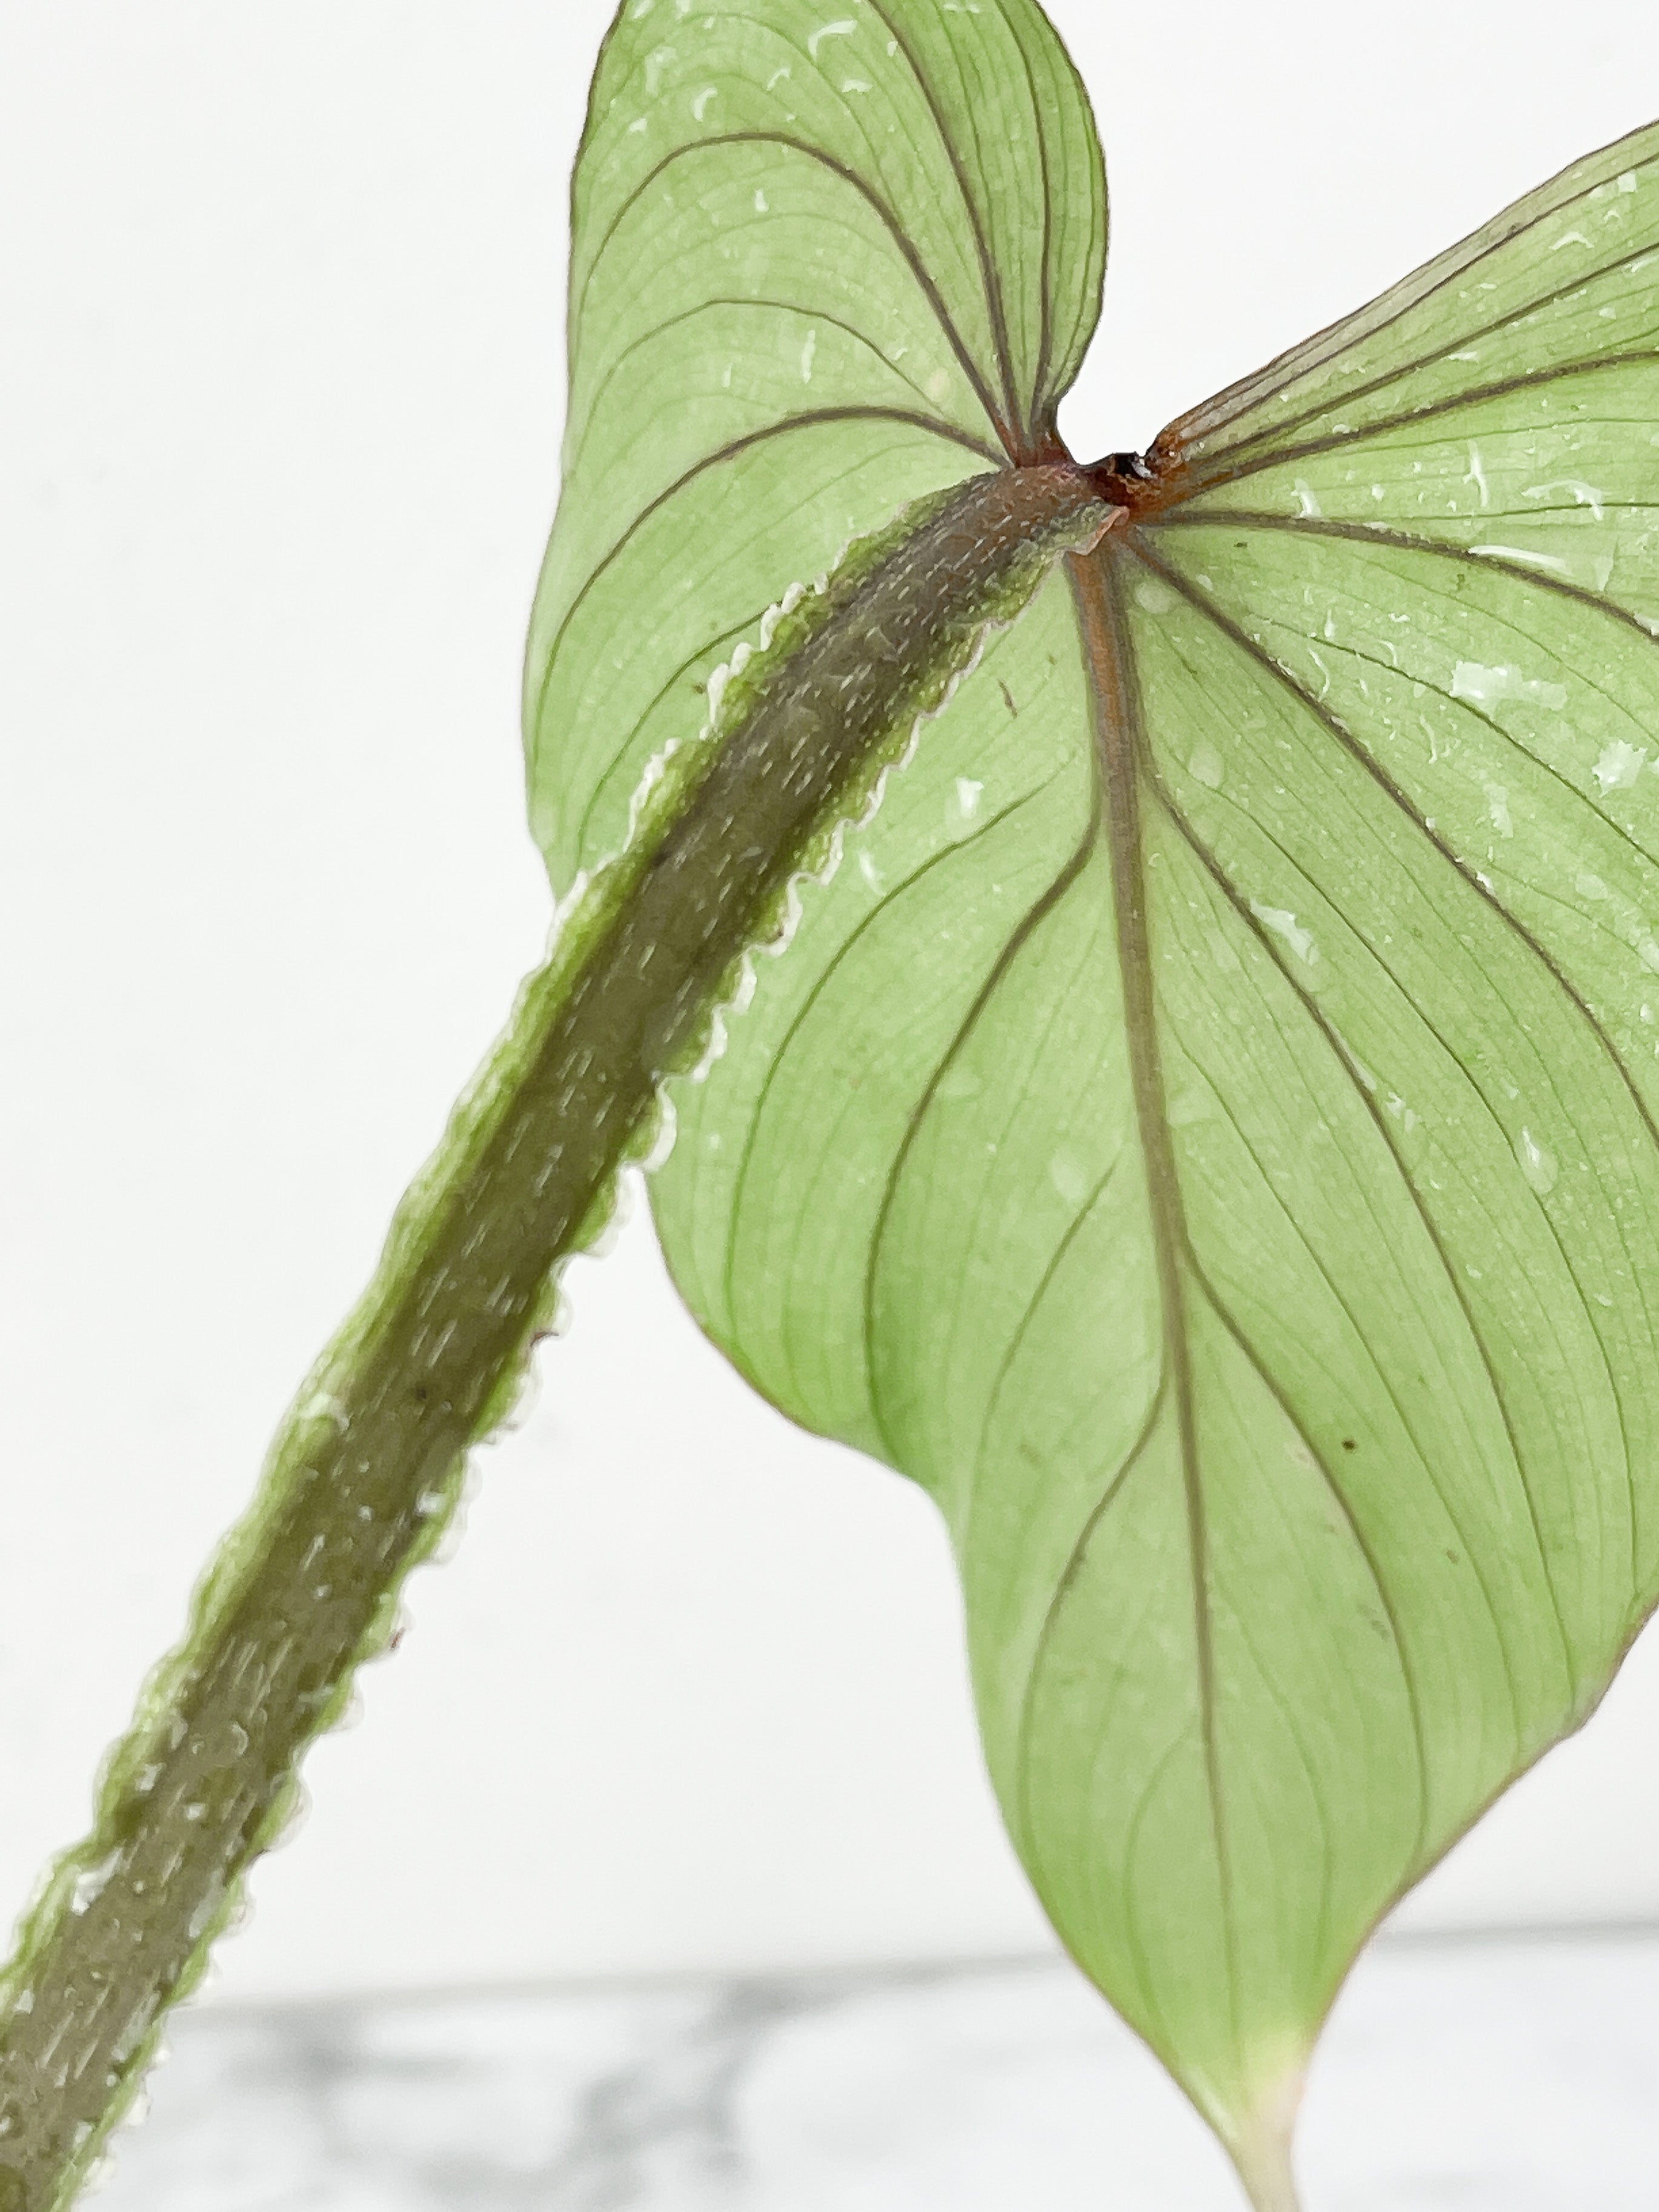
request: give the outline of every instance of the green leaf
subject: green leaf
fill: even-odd
[[[680,1151],[657,1186],[659,1218],[688,1299],[757,1386],[809,1425],[880,1452],[939,1498],[961,1556],[987,1750],[1014,1837],[1063,1936],[1259,2174],[1321,2016],[1370,1925],[1510,1778],[1589,1709],[1655,1593],[1659,1048],[1658,654],[1628,608],[1650,611],[1659,380],[1651,359],[1468,399],[1439,416],[1312,442],[1110,537],[1079,599],[1096,623],[1094,671],[1064,581],[993,652],[762,990],[702,1094],[682,1095]],[[1606,340],[1592,292],[1579,356]]]
[[[1365,1935],[1504,1785],[1590,1710],[1659,1589],[1659,131],[1583,162],[1376,304],[1172,426],[1139,469],[1098,473],[1126,517],[992,643],[828,884],[806,886],[788,957],[757,963],[756,991],[705,1080],[677,1085],[679,1143],[653,1189],[670,1264],[694,1312],[756,1387],[800,1421],[888,1460],[935,1496],[958,1553],[986,1753],[1012,1837],[1064,1941],[1212,2119],[1261,2205],[1290,2204],[1290,2122],[1316,2028]],[[1037,337],[1045,283],[1054,330],[1086,327],[1097,274],[1055,210],[1097,205],[1093,143],[1063,64],[1030,9],[848,7],[841,23],[757,0],[744,17],[629,16],[607,50],[580,183],[571,486],[544,585],[532,679],[558,634],[532,787],[556,880],[619,841],[643,763],[699,722],[690,690],[784,587],[914,489],[975,471],[1001,421],[1012,460],[1053,450],[1052,406],[1079,347]],[[892,280],[952,381],[930,423],[873,398],[886,371],[847,356],[846,420],[803,425],[758,364],[799,359],[784,263],[767,264],[768,337],[742,355],[711,301],[769,234],[732,230],[756,142],[738,133],[671,154],[632,142],[757,103],[784,49],[819,63],[790,125],[866,181],[891,246],[805,203],[787,255],[816,301],[846,272],[849,321]],[[691,403],[663,416],[635,357],[599,388],[646,320],[658,330],[672,264],[677,323],[643,347]],[[1016,71],[969,66],[1012,39],[1060,97],[991,113]],[[660,161],[710,164],[707,187],[638,185]],[[750,412],[700,414],[734,359]],[[600,245],[640,222],[609,288]],[[909,116],[854,143],[845,116]],[[701,65],[730,32],[743,68]]]
[[[850,540],[875,532],[909,501],[1003,461],[1056,456],[1052,416],[1095,327],[1104,253],[1105,192],[1091,113],[1072,66],[1031,0],[992,0],[969,9],[939,0],[628,0],[601,55],[573,191],[569,403],[561,507],[532,616],[525,704],[532,823],[560,888],[625,842],[633,795],[647,762],[696,726],[702,688],[791,585],[830,570]]]

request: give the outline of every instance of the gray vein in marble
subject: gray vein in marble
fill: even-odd
[[[100,2212],[1238,2212],[1239,2198],[1220,2154],[1148,2055],[1068,1966],[1050,1960],[995,1966],[545,1990],[246,2009],[207,2005],[179,2019],[147,2125],[119,2136]],[[1381,1945],[1362,1963],[1333,2021],[1314,2075],[1302,2145],[1309,2212],[1650,2212],[1659,2171],[1659,1934]]]

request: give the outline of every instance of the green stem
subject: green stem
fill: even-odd
[[[1288,2139],[1265,2144],[1239,2162],[1238,2171],[1255,2212],[1300,2212],[1300,2200],[1297,2189]]]
[[[1305,2082],[1305,2054],[1260,2089],[1248,2110],[1237,2116],[1224,2116],[1218,2130],[1232,2156],[1254,2212],[1301,2212],[1292,2156],[1295,2126]]]
[[[341,1712],[356,1667],[385,1644],[403,1578],[431,1549],[454,1503],[468,1449],[501,1419],[545,1314],[553,1271],[605,1218],[618,1168],[649,1134],[663,1078],[693,1059],[747,949],[776,926],[793,874],[822,862],[836,823],[855,811],[921,715],[938,708],[992,620],[1012,618],[1060,554],[1093,544],[1110,516],[1079,471],[1063,465],[975,479],[855,550],[727,692],[713,743],[684,747],[670,766],[626,854],[599,874],[567,918],[551,959],[526,985],[508,1031],[459,1108],[442,1146],[402,1205],[375,1278],[277,1435],[256,1500],[204,1580],[184,1644],[159,1668],[106,1769],[92,1833],[54,1868],[0,1986],[0,2212],[50,2212],[68,2203],[139,2081],[167,2009],[197,1981],[251,1863],[283,1826],[304,1749]]]

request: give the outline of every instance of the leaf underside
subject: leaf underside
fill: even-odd
[[[757,1387],[799,1420],[901,1468],[937,1498],[958,1553],[987,1758],[1016,1844],[1065,1941],[1249,2165],[1346,1967],[1376,1919],[1513,1778],[1594,1705],[1659,1584],[1659,129],[1583,161],[1380,301],[1172,426],[1153,451],[1161,492],[995,640],[757,987],[707,1081],[678,1086],[678,1143],[653,1194],[675,1278],[702,1325]],[[533,628],[528,696],[532,811],[558,884],[617,849],[646,763],[705,720],[700,688],[783,592],[924,491],[1054,450],[1053,413],[1094,326],[1105,222],[1099,159],[1081,89],[1039,11],[1021,1],[680,7],[633,0],[606,45],[577,181],[567,487]]]

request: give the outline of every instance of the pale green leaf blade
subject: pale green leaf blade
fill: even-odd
[[[1319,446],[1513,386],[1570,380],[1583,364],[1653,351],[1659,317],[1659,125],[1650,125],[1577,162],[1379,298],[1170,424],[1157,448],[1191,475],[1195,488],[1224,479],[1261,458]]]
[[[957,1547],[987,1755],[1015,1842],[1066,1942],[1213,2120],[1262,2203],[1285,2203],[1289,2118],[1316,2027],[1369,1929],[1512,1778],[1590,1710],[1659,1590],[1659,406],[1646,331],[1651,131],[1578,168],[1301,360],[1299,389],[1275,375],[1166,434],[1132,521],[1045,594],[969,680],[827,889],[811,888],[789,958],[769,964],[705,1085],[680,1091],[681,1146],[654,1187],[670,1260],[695,1310],[760,1389],[806,1423],[874,1451],[927,1485]],[[1588,207],[1608,235],[1607,282],[1563,287],[1544,260]]]
[[[1577,365],[1571,377],[1529,379],[1493,395],[1474,398],[1380,430],[1266,463],[1182,507],[1183,514],[1251,515],[1346,532],[1469,551],[1482,562],[1533,574],[1624,611],[1652,634],[1659,630],[1659,319],[1656,307],[1656,333],[1647,353]]]
[[[532,618],[525,715],[532,823],[561,888],[623,843],[640,776],[662,749],[702,726],[703,686],[790,586],[829,571],[852,538],[872,534],[909,501],[998,463],[1053,450],[1054,406],[1073,374],[1097,317],[1104,246],[1104,184],[1089,108],[1069,63],[1032,0],[988,0],[977,7],[721,0],[691,10],[661,0],[629,0],[602,54],[574,187],[569,404],[561,506]]]
[[[893,1165],[941,1059],[988,988],[995,992],[1011,952],[1091,841],[1094,807],[1080,653],[1065,579],[1056,575],[1021,623],[996,640],[904,771],[892,779],[873,826],[854,842],[830,887],[804,887],[801,919],[785,958],[758,958],[754,1004],[730,1021],[728,1048],[703,1082],[677,1086],[678,1139],[653,1194],[672,1263],[692,1309],[759,1389],[808,1425],[896,1460],[892,1413],[866,1360],[868,1273]],[[1042,1223],[1031,1220],[1030,1242],[1039,1271],[1048,1257]],[[925,1429],[922,1449],[943,1455],[951,1446]],[[1063,1226],[1066,1209],[1055,1194],[1053,1224]]]

